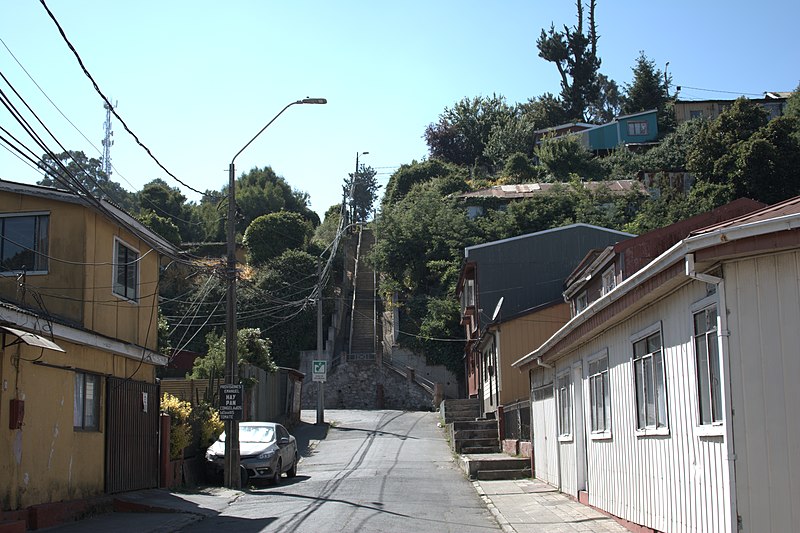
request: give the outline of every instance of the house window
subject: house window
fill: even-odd
[[[2,235],[0,242],[0,271],[5,272],[17,271],[38,272],[46,272],[48,268],[47,254],[48,250],[48,235],[49,215],[43,214],[36,215],[6,216],[0,217],[0,231]]]
[[[114,275],[113,292],[117,295],[135,302],[138,298],[139,258],[139,253],[126,245],[119,240],[115,240],[114,263]]]
[[[645,121],[632,121],[627,123],[628,133],[629,136],[643,136],[648,135],[648,123]]]
[[[601,433],[605,434],[610,432],[610,409],[609,388],[608,357],[605,351],[603,355],[589,362],[588,367],[589,392],[590,402],[591,431],[596,434]]]
[[[579,314],[588,307],[588,296],[586,290],[579,295],[577,297],[575,301],[575,314]]]
[[[704,115],[702,110],[693,110],[691,111],[690,112],[690,120],[698,119],[702,119]]]
[[[660,330],[638,340],[633,343],[633,358],[637,414],[637,428],[641,430],[667,428],[666,392],[663,353]]]
[[[100,376],[86,373],[76,372],[75,377],[74,400],[74,421],[73,425],[75,430],[95,431],[99,431],[100,405]]]
[[[558,417],[559,437],[570,437],[572,433],[571,414],[571,408],[570,387],[571,381],[569,371],[557,378]]]
[[[699,412],[701,425],[707,425],[722,421],[722,402],[720,386],[721,375],[717,336],[717,308],[715,304],[698,312],[693,315],[695,359],[696,363]]]
[[[603,295],[607,294],[613,290],[616,285],[616,281],[615,274],[613,266],[612,266],[603,273],[602,278],[602,293]]]

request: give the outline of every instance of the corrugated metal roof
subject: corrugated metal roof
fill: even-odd
[[[524,184],[501,185],[457,195],[456,198],[491,198],[514,199],[527,198],[552,192],[558,186],[564,187],[570,185],[565,183],[528,183]],[[621,194],[637,190],[644,192],[645,188],[643,184],[637,180],[615,180],[598,182],[592,181],[581,183],[584,188],[591,191],[596,191],[604,187],[610,192]]]
[[[799,196],[763,208],[739,217],[730,219],[715,225],[705,227],[692,232],[691,235],[697,235],[707,233],[719,229],[736,226],[777,218],[783,216],[800,214],[800,196]]]

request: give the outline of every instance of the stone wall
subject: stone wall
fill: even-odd
[[[422,387],[408,378],[373,361],[357,361],[339,364],[335,370],[328,374],[324,390],[326,409],[381,409],[432,410],[432,399],[430,394]],[[313,409],[317,407],[319,383],[309,382],[303,385],[302,403],[303,409]]]

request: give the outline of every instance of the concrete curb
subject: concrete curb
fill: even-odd
[[[479,482],[472,480],[472,484],[478,494],[486,505],[488,509],[496,519],[501,528],[504,533],[517,533],[516,529],[511,525],[494,504],[491,499],[486,495]]]

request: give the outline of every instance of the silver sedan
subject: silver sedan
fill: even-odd
[[[296,440],[281,424],[266,422],[244,422],[239,424],[240,461],[243,469],[242,478],[243,484],[249,480],[268,480],[275,484],[279,483],[283,472],[290,478],[296,476],[298,457]],[[224,432],[215,443],[206,451],[207,465],[211,474],[216,476],[224,470],[225,441]]]

